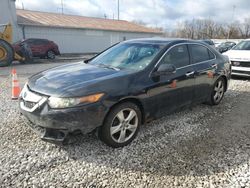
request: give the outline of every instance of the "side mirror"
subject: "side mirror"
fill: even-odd
[[[161,64],[158,68],[153,74],[153,76],[158,76],[171,74],[176,72],[176,67],[172,64]]]

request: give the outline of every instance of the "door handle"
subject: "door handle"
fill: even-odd
[[[187,72],[186,75],[188,77],[192,76],[194,73],[194,71],[190,72]]]
[[[217,68],[217,64],[212,64],[211,67],[213,68]]]

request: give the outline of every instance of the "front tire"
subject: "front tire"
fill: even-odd
[[[139,108],[136,104],[130,102],[127,102],[119,104],[113,108],[107,116],[102,127],[100,127],[99,132],[98,134],[100,139],[109,146],[116,148],[125,146],[132,142],[132,141],[136,136],[139,130],[139,128],[141,124],[141,112]]]
[[[0,67],[9,66],[11,64],[14,59],[14,51],[12,47],[5,41],[4,40],[0,40]]]
[[[210,105],[218,105],[221,101],[223,98],[225,91],[226,86],[225,81],[223,78],[219,78],[215,83],[212,90],[209,102]]]

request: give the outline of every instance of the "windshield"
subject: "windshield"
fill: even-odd
[[[157,44],[137,43],[121,43],[109,49],[95,58],[89,62],[89,64],[106,67],[108,68],[121,69],[141,70],[148,66],[154,58],[164,46],[163,44]]]
[[[233,50],[250,50],[250,41],[241,41],[241,42],[237,44],[237,45],[233,47]]]
[[[217,47],[228,47],[236,45],[235,44],[231,42],[224,42],[226,43],[222,43]]]
[[[217,47],[225,48],[223,47],[228,47],[230,45],[226,43],[222,43]]]

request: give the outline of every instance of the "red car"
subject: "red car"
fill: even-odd
[[[24,51],[24,47],[30,49],[32,56],[33,57],[46,58],[50,59],[54,59],[56,55],[60,55],[60,52],[57,44],[52,41],[45,39],[41,39],[29,38],[31,39],[26,39],[17,43],[13,44],[13,47],[16,52],[17,53],[22,56],[25,56]]]

